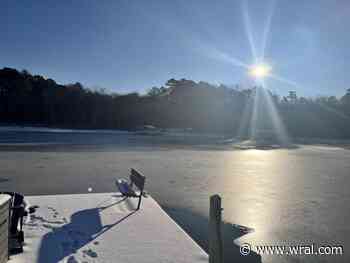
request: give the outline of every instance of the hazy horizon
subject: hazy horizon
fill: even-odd
[[[346,26],[350,19],[350,3],[343,1],[320,1],[314,2],[274,0],[266,1],[225,1],[220,5],[207,1],[173,2],[155,1],[132,3],[125,1],[111,2],[77,1],[73,3],[13,3],[9,1],[2,5],[0,22],[8,28],[1,32],[2,38],[0,45],[0,67],[11,67],[22,69],[54,79],[59,83],[81,82],[84,86],[104,88],[111,92],[122,93],[136,91],[141,93],[153,86],[162,86],[169,78],[183,78],[218,84],[249,86],[253,84],[248,75],[245,66],[254,64],[256,59],[269,63],[276,78],[266,78],[267,87],[278,94],[286,96],[289,90],[296,90],[298,95],[305,96],[335,95],[340,96],[344,94],[350,81],[350,76],[345,72],[350,63],[345,59],[350,53],[348,48],[350,41]]]

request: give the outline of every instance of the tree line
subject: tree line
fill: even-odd
[[[195,131],[227,134],[231,136],[249,136],[251,122],[244,121],[252,118],[255,97],[257,92],[255,87],[248,89],[232,88],[225,85],[213,85],[206,82],[199,82],[183,79],[178,80],[170,79],[161,87],[152,87],[144,96],[137,93],[122,94],[110,93],[88,89],[79,83],[62,85],[38,75],[32,75],[27,70],[20,71],[10,68],[2,68],[0,72],[0,123],[6,124],[29,125],[36,125],[52,127],[106,129],[121,129],[132,130],[145,125],[152,125],[159,128],[189,128]],[[296,97],[297,95],[281,97],[268,91],[274,106],[291,136],[298,137],[341,138],[350,138],[350,88],[342,97],[338,98],[334,96],[313,98]]]

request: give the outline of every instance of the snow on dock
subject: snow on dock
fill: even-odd
[[[39,206],[36,212],[26,223],[24,228],[26,245],[22,254],[12,255],[9,262],[16,263],[28,262],[47,263],[65,262],[70,263],[113,262],[142,262],[156,263],[170,262],[185,263],[208,262],[208,256],[162,209],[152,197],[143,198],[140,210],[136,211],[137,199],[125,199],[117,193],[104,193],[100,194],[86,194],[64,195],[34,196],[25,197],[30,204]]]

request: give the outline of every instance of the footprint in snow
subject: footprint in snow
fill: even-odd
[[[76,260],[74,256],[70,256],[67,261],[67,263],[78,263],[80,262]]]
[[[83,253],[93,258],[94,258],[98,257],[97,253],[91,249],[87,249],[89,250],[84,250]]]

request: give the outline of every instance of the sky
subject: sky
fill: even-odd
[[[343,95],[350,86],[350,36],[349,32],[350,18],[350,1],[346,0],[232,0],[228,1],[184,0],[160,1],[146,0],[124,0],[98,1],[94,0],[58,1],[11,1],[5,0],[1,2],[0,17],[0,67],[13,67],[19,69],[26,69],[33,74],[39,74],[53,79],[62,84],[78,82],[89,88],[104,88],[112,92],[122,93],[134,91],[143,92],[153,86],[161,86],[170,78],[184,78],[216,84],[239,85],[246,88],[254,83],[246,68],[260,60],[270,65],[272,75],[265,80],[267,88],[281,95],[287,95],[289,90],[294,90],[301,96]]]

